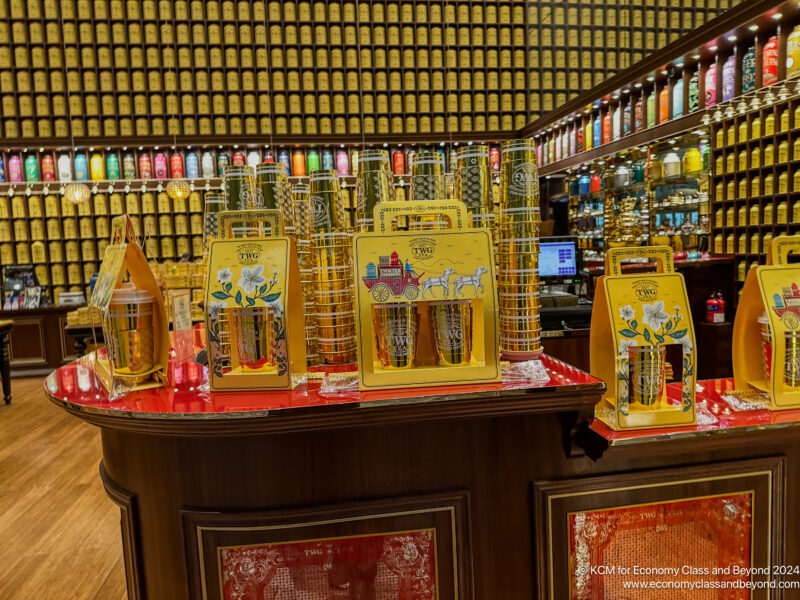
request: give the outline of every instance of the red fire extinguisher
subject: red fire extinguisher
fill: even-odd
[[[721,323],[725,322],[725,302],[721,292],[719,291],[713,293],[706,302],[706,321],[709,323]]]

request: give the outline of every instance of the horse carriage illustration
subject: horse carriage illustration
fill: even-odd
[[[399,254],[395,251],[389,256],[380,256],[378,266],[371,262],[366,265],[366,276],[361,278],[376,302],[386,302],[391,296],[398,297],[403,296],[409,300],[415,300],[420,294],[420,279],[424,274],[416,275],[408,261],[404,265],[399,259]]]

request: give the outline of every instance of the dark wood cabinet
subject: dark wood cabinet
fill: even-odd
[[[65,333],[66,315],[72,308],[66,307],[49,307],[45,308],[4,311],[0,312],[0,319],[12,319],[13,327],[10,337],[10,346],[9,351],[12,376],[33,376],[46,374],[65,363],[76,358],[74,343]]]

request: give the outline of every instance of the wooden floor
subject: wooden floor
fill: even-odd
[[[12,380],[12,405],[0,405],[0,597],[4,600],[69,600],[115,600],[126,599],[118,507],[106,496],[98,473],[101,451],[99,430],[69,415],[49,402],[44,396],[42,378]]]

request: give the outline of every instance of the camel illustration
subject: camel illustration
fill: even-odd
[[[447,267],[441,277],[428,277],[423,284],[422,299],[424,299],[426,291],[430,291],[433,296],[433,292],[432,288],[437,287],[443,288],[443,298],[448,298],[449,290],[449,279],[455,272],[451,267]]]
[[[478,290],[484,293],[484,287],[481,282],[481,276],[489,271],[482,266],[478,266],[473,275],[468,275],[460,276],[455,279],[453,293],[455,297],[459,295],[464,297],[462,289],[465,286],[473,286],[475,289],[475,297],[478,297]]]

